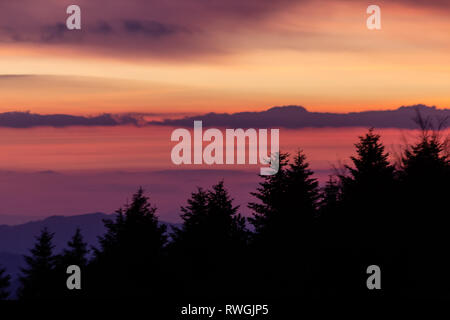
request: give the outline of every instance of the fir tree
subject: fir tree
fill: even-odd
[[[396,215],[393,205],[395,201],[394,197],[395,175],[395,167],[388,161],[389,156],[380,140],[380,136],[370,129],[366,135],[359,137],[360,141],[355,144],[357,155],[350,157],[354,165],[346,167],[350,174],[340,176],[342,183],[342,195],[344,216],[342,218],[343,225],[341,226],[345,232],[347,243],[357,240],[361,246],[378,246],[383,244],[390,245],[388,238],[394,236],[394,230]]]
[[[25,257],[26,267],[21,269],[22,274],[20,277],[21,286],[19,290],[19,299],[45,299],[52,298],[54,294],[54,277],[55,257],[53,253],[54,246],[52,241],[54,234],[49,232],[45,227],[36,239],[35,247],[30,250],[31,255]]]
[[[418,142],[405,150],[400,173],[403,226],[402,232],[405,242],[409,244],[409,255],[416,257],[417,263],[411,266],[415,275],[411,291],[413,295],[420,296],[445,297],[449,295],[450,278],[448,274],[450,263],[448,252],[450,248],[450,237],[447,232],[450,224],[450,217],[448,213],[448,196],[450,192],[449,182],[450,178],[450,159],[448,155],[448,146],[445,139],[441,138],[438,131],[430,132],[422,126],[422,134]]]
[[[132,202],[119,209],[114,220],[105,220],[105,226],[107,230],[105,235],[99,238],[100,248],[95,250],[95,258],[91,266],[92,274],[91,280],[96,282],[95,294],[101,297],[108,296],[140,297],[158,294],[158,290],[162,285],[163,278],[157,274],[162,272],[162,262],[164,251],[164,247],[167,241],[166,226],[159,223],[156,213],[156,208],[152,207],[142,188],[141,187],[133,197]]]
[[[340,176],[342,188],[341,200],[338,212],[340,216],[336,223],[335,228],[339,232],[335,238],[336,246],[341,249],[335,250],[343,261],[335,268],[341,276],[336,287],[341,287],[342,293],[354,296],[376,294],[375,290],[369,293],[364,283],[359,280],[364,274],[367,267],[374,264],[384,270],[384,289],[383,294],[389,295],[398,293],[396,285],[402,283],[405,276],[395,265],[405,263],[399,230],[401,230],[401,219],[398,198],[395,167],[389,163],[389,156],[380,140],[380,135],[374,133],[372,128],[365,135],[359,137],[359,142],[355,144],[356,150],[356,156],[351,156],[352,166],[345,166],[350,174]]]
[[[272,229],[276,227],[276,223],[272,223],[272,220],[278,220],[283,214],[283,208],[285,205],[285,201],[284,196],[287,185],[287,174],[286,167],[288,163],[289,154],[280,154],[279,169],[276,174],[268,176],[261,176],[264,180],[257,189],[257,192],[252,192],[251,195],[257,198],[258,202],[251,202],[248,207],[253,211],[253,217],[249,218],[249,221],[253,226],[255,230],[255,236],[264,235],[264,237],[272,233]],[[264,241],[260,237],[259,241]]]
[[[183,223],[182,228],[176,228],[172,236],[173,240],[171,251],[175,258],[175,264],[188,275],[178,280],[183,283],[184,295],[203,295],[207,292],[219,295],[238,295],[243,293],[236,291],[236,285],[242,281],[243,275],[234,267],[238,264],[244,265],[244,256],[247,239],[247,232],[245,226],[245,219],[237,212],[238,207],[233,206],[233,201],[226,190],[222,181],[213,186],[212,190],[205,191],[200,188],[192,194],[187,206],[181,208]]]
[[[89,249],[87,247],[87,243],[83,241],[83,237],[79,228],[77,228],[71,240],[67,244],[68,248],[64,249],[61,255],[61,259],[64,264],[69,265],[78,265],[81,269],[87,265],[87,254],[89,253]]]
[[[280,167],[278,173],[272,176],[265,177],[257,192],[253,194],[260,202],[249,203],[249,207],[253,210],[253,217],[249,218],[250,223],[254,226],[255,232],[253,248],[256,255],[254,267],[260,269],[255,273],[255,277],[266,280],[259,284],[259,291],[269,295],[309,295],[312,287],[312,273],[316,244],[314,240],[318,210],[319,192],[318,183],[316,179],[312,177],[313,173],[310,169],[303,152],[299,151],[290,164],[287,154],[280,154]]]
[[[0,300],[5,300],[9,297],[9,293],[8,289],[10,285],[11,276],[7,274],[5,274],[6,270],[7,269],[1,268],[0,269]]]
[[[86,280],[85,282],[87,267],[87,255],[89,251],[87,247],[87,243],[84,242],[83,237],[79,228],[77,228],[72,238],[68,241],[67,246],[60,255],[56,256],[56,261],[55,274],[58,278],[58,282],[56,285],[59,298],[72,298],[85,296],[87,290],[85,289]],[[66,282],[68,276],[67,269],[70,265],[75,265],[79,267],[81,271],[82,290],[68,290]]]
[[[282,243],[289,244],[300,236],[298,230],[307,231],[317,216],[317,209],[319,197],[319,191],[317,179],[312,178],[313,172],[309,169],[309,165],[306,161],[306,157],[299,151],[294,158],[292,163],[288,163],[287,154],[280,155],[280,168],[277,174],[270,176],[266,176],[258,189],[258,192],[252,193],[260,202],[249,203],[249,208],[253,210],[253,217],[249,218],[250,223],[255,227],[255,236],[268,245],[273,244],[276,248]]]

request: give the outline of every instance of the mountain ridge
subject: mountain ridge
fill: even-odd
[[[418,127],[413,120],[418,111],[424,116],[429,116],[433,118],[450,118],[450,109],[439,109],[435,106],[429,106],[422,104],[404,106],[391,110],[375,110],[341,113],[308,111],[305,107],[298,105],[274,106],[262,111],[245,111],[233,113],[218,113],[212,112],[199,115],[171,118],[160,120],[146,121],[143,113],[111,114],[106,113],[96,116],[77,116],[65,114],[47,114],[43,115],[34,113],[17,111],[0,113],[0,127],[15,128],[49,127],[62,128],[72,126],[120,126],[124,125],[139,126],[157,125],[162,126],[192,126],[194,120],[200,120],[204,122],[204,126],[219,127],[223,126],[236,128],[273,127],[295,128],[314,127],[355,127],[396,128],[413,129]]]
[[[393,110],[378,110],[343,113],[319,112],[311,112],[301,106],[290,105],[288,106],[276,106],[264,111],[228,113],[210,113],[200,116],[186,117],[179,119],[166,119],[162,121],[153,121],[152,124],[166,126],[192,126],[194,121],[202,121],[205,127],[223,127],[244,128],[277,127],[292,128],[321,127],[364,127],[389,128],[414,129],[418,127],[414,120],[419,112],[424,117],[428,117],[432,120],[437,121],[450,118],[450,109],[439,109],[435,106],[428,106],[421,104],[410,106],[402,106]],[[444,127],[448,127],[450,123],[446,123]]]
[[[0,267],[6,268],[7,273],[12,275],[14,288],[17,288],[17,276],[24,264],[24,260],[23,256],[29,254],[29,250],[34,246],[35,238],[45,226],[50,232],[54,233],[54,253],[58,254],[66,247],[67,243],[72,237],[77,227],[80,227],[84,240],[88,244],[88,248],[98,247],[98,237],[104,234],[106,230],[103,223],[103,219],[113,219],[115,214],[107,214],[99,212],[91,213],[70,216],[54,215],[43,219],[30,221],[16,225],[0,225]],[[160,223],[166,225],[169,232],[178,224],[169,223],[161,221]]]

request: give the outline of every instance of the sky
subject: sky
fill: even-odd
[[[450,18],[450,5],[448,1],[422,1],[414,0],[376,1],[381,9],[382,30],[367,30],[367,1],[347,0],[292,1],[288,0],[227,0],[171,0],[88,1],[32,0],[14,1],[0,0],[0,111],[30,111],[38,113],[61,113],[91,115],[107,112],[227,112],[262,110],[275,105],[303,105],[311,111],[342,112],[392,108],[420,103],[444,108],[450,106]],[[66,7],[74,2],[81,7],[82,29],[70,31],[65,28]]]
[[[168,127],[109,127],[35,128],[18,129],[0,128],[0,144],[2,157],[0,157],[0,224],[24,222],[24,217],[43,217],[53,215],[72,215],[96,212],[112,213],[129,200],[139,186],[143,187],[162,220],[172,222],[179,222],[180,207],[184,205],[196,187],[209,188],[222,179],[240,211],[247,216],[251,214],[246,203],[256,200],[250,195],[262,180],[258,175],[260,165],[175,166],[170,159],[171,145],[169,139],[172,128]],[[352,128],[320,128],[280,129],[280,148],[285,152],[295,153],[301,148],[306,155],[316,178],[323,184],[336,169],[341,170],[344,164],[351,164],[349,158],[354,152],[354,145],[359,135],[363,135],[367,128],[356,127]],[[381,129],[376,132],[380,134],[393,162],[406,141],[414,143],[418,134],[416,130]]]
[[[0,0],[0,117],[9,111],[86,116],[126,113],[144,114],[156,119],[194,115],[210,112],[226,113],[266,110],[274,106],[300,105],[312,112],[353,112],[396,109],[401,106],[422,104],[442,109],[450,107],[450,4],[448,0],[425,1],[413,0],[368,1],[354,0],[108,0]],[[125,126],[111,127],[0,128],[0,215],[45,216],[53,214],[77,214],[95,211],[112,212],[125,202],[140,184],[151,193],[165,220],[176,221],[180,207],[197,186],[208,187],[223,178],[245,212],[245,204],[258,182],[258,168],[214,168],[205,172],[193,167],[175,167],[170,160],[170,128]],[[281,150],[293,152],[299,148],[304,149],[318,178],[324,181],[333,169],[352,154],[354,144],[366,128],[318,129],[281,130]],[[82,29],[69,31],[65,26],[67,6],[80,5]],[[368,4],[378,4],[381,9],[381,30],[367,30]],[[407,132],[385,129],[381,136],[387,144],[398,148]]]

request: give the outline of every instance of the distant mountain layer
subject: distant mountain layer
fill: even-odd
[[[57,127],[80,126],[110,126],[131,125],[138,126],[155,125],[193,127],[193,120],[202,120],[205,127],[252,128],[293,128],[316,127],[356,127],[397,128],[413,129],[417,127],[414,119],[419,111],[424,117],[430,117],[435,120],[450,117],[450,109],[439,109],[423,105],[406,106],[401,107],[395,110],[371,111],[344,113],[309,112],[302,106],[288,106],[274,107],[265,111],[255,112],[242,112],[230,114],[226,113],[210,113],[202,115],[167,119],[160,121],[145,121],[145,114],[134,113],[124,114],[105,114],[91,117],[62,114],[54,114],[44,115],[27,112],[10,112],[0,113],[0,127],[17,128],[27,128],[43,126]],[[450,126],[448,122],[446,127]]]
[[[186,127],[193,127],[193,120],[201,120],[205,127],[251,128],[293,128],[316,127],[364,127],[387,128],[396,128],[413,129],[418,127],[415,121],[418,112],[425,118],[429,118],[433,121],[438,122],[443,119],[450,118],[450,109],[439,109],[422,105],[415,105],[413,106],[403,106],[395,110],[354,112],[350,113],[333,113],[311,112],[300,106],[291,106],[275,107],[266,111],[258,112],[243,112],[228,114],[209,113],[202,116],[188,117],[180,119],[167,119],[163,121],[153,122],[153,124],[160,125]],[[449,127],[450,124],[448,120],[444,127]]]
[[[0,127],[17,128],[27,128],[43,126],[56,127],[79,126],[114,126],[126,124],[137,125],[138,123],[138,119],[132,116],[124,115],[118,115],[104,114],[97,116],[91,117],[62,114],[54,114],[44,115],[27,112],[5,112],[0,114]]]
[[[102,219],[111,218],[111,215],[100,213],[88,214],[72,216],[54,216],[46,218],[42,220],[33,221],[18,225],[8,226],[10,225],[0,225],[0,252],[6,252],[20,254],[27,254],[30,248],[34,245],[35,239],[43,228],[47,227],[49,231],[55,233],[54,239],[55,251],[58,252],[63,248],[74,233],[78,226],[81,230],[86,242],[92,245],[97,245],[97,236],[102,235],[105,231]]]
[[[69,216],[52,216],[41,220],[33,221],[17,225],[0,225],[0,252],[5,252],[17,254],[27,254],[30,248],[34,245],[35,239],[43,228],[47,227],[49,231],[55,233],[54,240],[55,248],[55,252],[60,252],[66,245],[75,232],[76,228],[80,228],[85,241],[91,246],[96,246],[98,243],[98,236],[103,235],[105,231],[103,219],[114,219],[114,215],[110,215],[102,213],[92,213],[88,214]],[[164,222],[160,223],[167,225],[169,232],[171,227],[178,225]]]
[[[18,225],[8,226],[10,225],[0,225],[0,266],[4,266],[10,274],[16,275],[19,270],[19,267],[23,265],[23,254],[29,254],[29,250],[34,246],[35,238],[45,226],[49,231],[55,233],[53,242],[55,246],[54,253],[60,253],[74,234],[77,227],[81,229],[82,234],[89,247],[98,245],[98,237],[105,233],[103,219],[111,219],[115,216],[102,213],[93,213],[73,216],[54,216],[41,220],[33,221]],[[176,225],[163,222],[160,222],[168,226],[168,231],[171,231],[171,227]]]

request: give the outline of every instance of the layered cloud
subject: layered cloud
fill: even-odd
[[[24,0],[20,1],[0,1],[0,73],[5,74],[28,74],[36,77],[0,77],[0,111],[29,110],[38,113],[91,114],[129,112],[217,112],[256,111],[263,105],[289,105],[302,101],[313,111],[345,112],[394,107],[403,104],[410,105],[420,101],[429,105],[448,106],[450,102],[448,91],[450,80],[449,51],[450,12],[448,1],[421,1],[413,0],[379,1],[382,11],[382,30],[370,31],[366,26],[368,2],[360,0],[228,0],[165,0],[93,1]],[[67,30],[65,26],[67,5],[77,3],[82,9],[82,30]],[[59,76],[65,78],[50,78],[45,75]]]
[[[112,126],[128,124],[134,125],[138,125],[138,119],[130,116],[112,116],[111,114],[107,114],[91,117],[77,116],[61,114],[47,115],[34,114],[29,112],[6,112],[0,114],[0,127],[19,128],[26,128],[42,126],[58,127],[77,126]]]
[[[22,1],[1,1],[0,6],[0,42],[6,43],[37,44],[60,46],[64,45],[99,53],[113,55],[133,55],[137,57],[155,57],[166,58],[224,54],[236,51],[250,46],[255,49],[270,46],[282,46],[303,49],[311,49],[322,38],[332,39],[324,29],[333,24],[333,34],[346,27],[346,23],[356,24],[355,9],[359,14],[362,23],[364,19],[366,1],[348,0],[344,1],[330,0],[313,1],[309,0],[207,0],[175,0],[169,1],[159,0],[97,1],[79,0],[75,2],[82,8],[82,31],[70,31],[64,26],[67,16],[65,9],[70,4],[64,1],[24,0]],[[401,0],[394,5],[412,8],[447,11],[450,7],[448,1],[440,0],[431,1]],[[338,6],[345,14],[346,22],[341,21]],[[350,39],[342,39],[343,46]],[[393,5],[388,2],[379,5]],[[394,12],[390,9],[391,17]],[[337,48],[336,42],[332,47]],[[297,41],[292,41],[294,36]]]
[[[149,117],[160,118],[164,115],[135,113],[123,114],[105,114],[91,117],[60,114],[39,115],[28,112],[8,112],[0,114],[0,127],[19,128],[26,128],[44,126],[54,127],[83,126],[114,126],[125,125],[144,126],[149,125],[170,126],[193,127],[193,121],[202,120],[204,126],[213,127],[244,128],[265,128],[272,127],[295,128],[318,127],[364,127],[413,129],[418,127],[415,121],[419,113],[423,117],[435,122],[442,122],[444,127],[450,127],[450,122],[443,121],[450,118],[450,109],[439,109],[422,105],[416,105],[407,107],[403,106],[395,110],[371,111],[344,113],[332,113],[310,112],[300,106],[292,106],[276,107],[260,112],[242,112],[230,114],[225,113],[219,114],[215,113],[154,121],[147,121]]]
[[[69,3],[59,1],[25,0],[18,2],[1,2],[0,7],[0,41],[8,43],[35,43],[59,45],[77,45],[84,49],[115,50],[112,54],[128,52],[138,56],[147,55],[185,56],[197,53],[218,52],[226,49],[219,45],[220,40],[216,36],[219,31],[235,30],[244,26],[258,26],[268,17],[295,4],[304,1],[280,0],[276,1],[266,0],[251,0],[243,1],[233,0],[223,1],[185,0],[181,1],[145,0],[113,1],[108,2],[80,0],[75,3],[82,8],[82,31],[70,31],[64,26],[67,15],[65,10]]]

